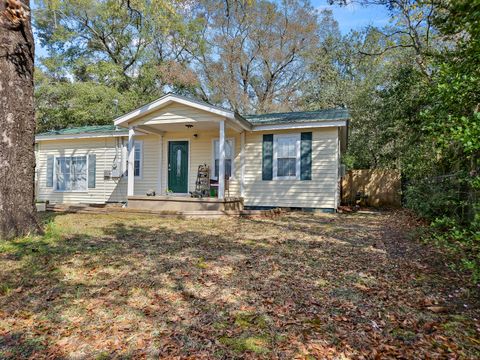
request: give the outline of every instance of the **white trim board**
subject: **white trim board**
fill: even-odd
[[[256,131],[288,130],[311,128],[336,127],[347,127],[347,120],[327,120],[329,121],[294,123],[262,125],[255,125],[251,128],[246,128],[242,126],[245,130]],[[45,141],[66,140],[70,140],[92,138],[119,137],[128,137],[128,131],[115,133],[106,132],[102,133],[91,133],[56,135],[41,135],[35,137],[35,142]],[[142,131],[141,128],[135,128],[136,136],[141,135],[147,135],[147,130]],[[240,125],[237,119],[229,119],[235,121],[236,124]]]
[[[347,120],[328,120],[330,121],[312,122],[292,123],[282,124],[260,125],[254,125],[252,131],[259,131],[280,130],[300,129],[307,128],[312,128],[335,127],[342,127],[347,125]]]
[[[128,131],[120,133],[86,133],[80,134],[50,135],[43,135],[35,137],[35,142],[43,141],[60,140],[64,140],[69,139],[73,140],[75,139],[94,138],[117,137],[128,137]]]

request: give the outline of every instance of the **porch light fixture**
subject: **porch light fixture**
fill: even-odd
[[[193,128],[193,125],[191,124],[186,124],[185,126],[190,129],[191,128]]]

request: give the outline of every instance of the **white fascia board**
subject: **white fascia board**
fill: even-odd
[[[254,125],[252,131],[261,131],[280,130],[297,129],[312,128],[335,127],[342,127],[347,125],[347,120],[327,120],[329,121],[313,122],[292,123],[282,124],[260,125]]]
[[[128,131],[123,133],[91,133],[75,134],[67,135],[69,134],[61,135],[62,134],[56,135],[44,135],[35,137],[35,142],[43,141],[62,140],[70,140],[79,139],[94,138],[117,137],[128,137]]]
[[[157,110],[174,102],[208,112],[230,119],[234,119],[234,113],[230,111],[224,110],[208,104],[190,100],[177,95],[168,94],[160,98],[131,112],[124,115],[114,120],[115,125],[124,125],[137,117],[145,115],[153,111]]]
[[[239,115],[238,114],[234,114],[234,118],[230,121],[238,125],[241,129],[251,131],[252,129],[252,124]]]

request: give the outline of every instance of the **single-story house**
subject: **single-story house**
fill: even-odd
[[[277,113],[257,115],[244,115],[204,102],[173,94],[168,94],[148,104],[115,119],[112,125],[79,127],[43,133],[36,135],[36,151],[37,167],[36,178],[37,200],[60,204],[103,204],[112,202],[125,203],[127,207],[166,210],[169,206],[173,210],[199,200],[200,209],[229,209],[228,204],[256,209],[278,207],[335,210],[339,202],[339,192],[341,155],[346,148],[349,115],[346,109],[334,109],[304,112]],[[199,165],[207,165],[210,187],[207,197],[192,199],[189,194],[197,189]]]

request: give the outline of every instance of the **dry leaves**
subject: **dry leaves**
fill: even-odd
[[[461,278],[442,265],[441,256],[413,240],[409,233],[417,224],[403,213],[385,213],[326,215],[291,213],[268,219],[249,219],[191,220],[129,215],[55,215],[55,235],[12,243],[1,251],[10,256],[0,256],[0,358],[161,358],[182,359],[241,358],[320,359],[451,358],[474,358],[480,355],[478,312],[474,291],[466,287]]]

